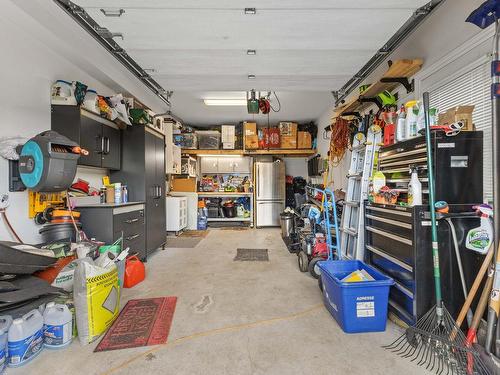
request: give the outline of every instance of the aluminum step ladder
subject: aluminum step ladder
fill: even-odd
[[[382,136],[381,128],[375,124],[369,127],[366,138],[362,133],[356,134],[353,142],[350,166],[347,176],[348,180],[347,192],[346,193],[340,231],[341,231],[341,255],[343,259],[353,259],[364,260],[364,212],[363,201],[368,198],[368,194],[370,178],[373,173],[375,157],[380,147]]]

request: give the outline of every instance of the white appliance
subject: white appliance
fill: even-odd
[[[197,230],[197,226],[198,204],[198,193],[194,192],[176,192],[172,191],[168,194],[173,197],[182,197],[186,198],[187,202],[187,230]],[[168,221],[168,213],[167,215],[167,223]]]
[[[178,232],[182,230],[187,227],[187,197],[177,197],[168,196],[166,199],[166,230],[172,232]]]
[[[285,162],[279,159],[272,162],[259,162],[255,163],[256,208],[256,227],[280,226],[280,214],[285,208]]]

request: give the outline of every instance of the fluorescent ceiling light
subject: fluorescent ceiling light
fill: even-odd
[[[248,77],[248,79],[254,79],[257,77],[253,74],[249,74]]]
[[[245,14],[256,14],[256,8],[245,8],[244,11]]]
[[[208,106],[245,106],[248,104],[247,103],[246,99],[204,99],[204,104]]]
[[[256,50],[252,49],[248,49],[247,51],[247,55],[256,55]]]

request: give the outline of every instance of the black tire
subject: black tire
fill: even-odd
[[[318,279],[318,286],[321,291],[322,293],[323,291],[323,286],[322,279],[320,276]]]
[[[308,270],[310,273],[315,279],[319,279],[321,275],[318,267],[317,264],[319,261],[323,261],[325,259],[321,257],[315,257],[310,261],[308,266]]]
[[[298,254],[298,262],[299,270],[302,272],[306,272],[308,271],[308,267],[309,261],[307,254],[303,251],[300,251]]]

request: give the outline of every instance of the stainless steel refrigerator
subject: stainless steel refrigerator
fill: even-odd
[[[255,163],[255,173],[256,179],[255,183],[256,189],[256,227],[280,226],[280,213],[285,209],[285,163],[279,159],[273,162],[259,162]]]

